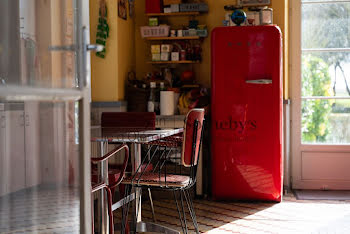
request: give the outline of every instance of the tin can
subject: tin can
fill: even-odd
[[[176,37],[176,30],[171,30],[170,33],[171,38],[172,37]]]

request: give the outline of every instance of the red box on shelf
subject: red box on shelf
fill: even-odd
[[[162,0],[146,0],[145,7],[146,14],[147,13],[162,13]]]

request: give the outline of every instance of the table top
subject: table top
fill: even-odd
[[[174,135],[183,132],[183,128],[172,129],[150,130],[139,130],[131,129],[111,128],[107,128],[95,127],[91,129],[91,142],[107,142],[130,143],[146,143],[166,137]]]

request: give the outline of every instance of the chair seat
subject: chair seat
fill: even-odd
[[[120,169],[113,168],[108,170],[108,180],[109,184],[113,184],[114,183],[119,179],[121,171]],[[97,183],[98,183],[98,177],[99,179],[98,171],[96,170],[92,170],[91,174],[91,178],[92,184]]]
[[[108,179],[109,185],[115,183],[116,183],[119,178],[121,171],[121,165],[111,164],[109,169],[108,172]],[[98,183],[98,179],[99,177],[97,168],[92,168],[91,175],[91,177],[92,185]],[[141,171],[145,170],[147,171],[152,171],[153,169],[153,168],[152,164],[149,164],[146,169],[145,169],[146,165],[144,163],[141,168]]]
[[[142,175],[140,174],[142,173],[138,173],[134,176],[130,176],[124,179],[122,183],[125,184],[141,185],[146,186],[163,187],[167,186],[168,187],[184,187],[188,185],[190,181],[190,177],[188,176],[172,174],[167,174],[165,177],[165,174],[160,174],[151,172],[147,172]],[[136,179],[140,177],[141,176],[141,179],[139,181]],[[134,181],[131,180],[135,177]]]
[[[177,148],[175,147],[180,147],[182,146],[182,142],[172,141],[156,140],[157,141],[153,141],[146,144],[150,145],[154,145],[168,147],[172,147]]]
[[[183,136],[178,134],[177,135],[166,137],[160,140],[152,141],[145,144],[151,145],[155,145],[169,147],[181,147],[182,145],[183,140]]]

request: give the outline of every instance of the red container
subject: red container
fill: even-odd
[[[282,55],[281,34],[279,28],[274,26],[252,26],[242,27],[223,27],[215,28],[212,32],[212,98],[211,102],[212,126],[211,131],[212,145],[212,194],[214,199],[259,200],[281,201],[282,195],[283,170],[282,149]]]
[[[162,11],[162,0],[146,0],[145,7],[145,12],[148,13],[161,13]]]

